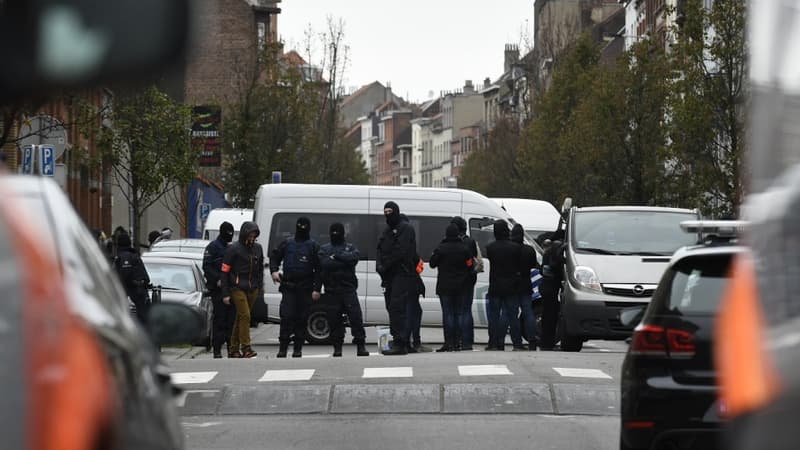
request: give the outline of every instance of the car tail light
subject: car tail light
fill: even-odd
[[[640,429],[651,428],[655,426],[655,421],[625,421],[623,424],[624,427],[628,429]]]
[[[671,329],[656,325],[644,324],[640,324],[634,331],[631,347],[631,352],[638,355],[659,356],[679,358],[689,358],[693,356],[695,352],[695,348],[694,337],[692,333],[684,330],[676,329]]]

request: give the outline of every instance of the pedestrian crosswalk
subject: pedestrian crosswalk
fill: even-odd
[[[316,369],[286,369],[282,370],[268,369],[260,377],[253,380],[261,383],[303,381],[312,381],[318,373]],[[455,369],[460,377],[469,377],[472,381],[478,377],[501,376],[511,376],[515,374],[504,364],[492,364],[490,365],[458,365]],[[363,368],[360,379],[390,379],[411,378],[415,377],[415,368],[408,366],[387,367],[371,367]],[[171,374],[172,382],[177,385],[195,385],[212,383],[217,377],[220,371],[202,371],[200,372],[175,372]],[[574,378],[583,379],[591,378],[596,379],[613,379],[613,377],[603,371],[598,369],[552,367],[553,371],[564,379]]]

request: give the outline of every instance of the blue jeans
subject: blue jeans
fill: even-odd
[[[489,346],[497,347],[501,347],[504,345],[505,335],[505,330],[508,326],[502,318],[501,315],[501,306],[503,302],[503,297],[493,297],[487,296],[487,316],[489,336]]]
[[[528,337],[528,341],[531,346],[536,345],[536,320],[534,314],[532,299],[531,294],[524,294],[520,296],[520,305],[526,334]]]
[[[474,325],[472,313],[472,308],[474,297],[474,286],[470,286],[468,290],[464,293],[459,306],[460,315],[457,316],[461,335],[461,341],[462,347],[468,348],[473,346],[474,342]]]
[[[518,347],[522,345],[522,338],[519,319],[520,303],[520,295],[509,295],[501,299],[501,327],[499,331],[498,338],[501,342],[505,342],[506,330],[510,327],[511,339],[514,347]]]
[[[440,295],[440,302],[442,310],[443,328],[445,344],[450,347],[457,345],[459,333],[459,321],[458,319],[460,315],[459,307],[461,302],[459,296],[455,295]]]

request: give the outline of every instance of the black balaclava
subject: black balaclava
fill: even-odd
[[[522,244],[524,240],[524,232],[523,228],[520,224],[516,224],[512,227],[511,234],[511,240],[519,244]]]
[[[342,223],[332,223],[329,229],[330,240],[333,245],[339,245],[344,244],[345,240],[345,229]]]
[[[226,221],[220,225],[220,231],[219,235],[222,241],[226,243],[232,242],[234,235],[234,228],[232,224]]]
[[[451,221],[451,223],[456,225],[458,229],[460,235],[466,235],[467,231],[467,223],[464,218],[463,218],[459,216],[455,216]]]
[[[458,241],[460,240],[459,235],[459,230],[457,225],[452,223],[447,226],[445,236],[447,241]]]
[[[116,243],[117,243],[117,247],[121,249],[125,248],[126,249],[132,247],[132,242],[130,236],[126,233],[122,233],[117,236]]]
[[[384,210],[388,208],[392,208],[392,213],[386,216],[386,222],[389,227],[394,228],[398,226],[401,220],[399,207],[394,201],[388,201],[384,206]]]
[[[295,240],[304,241],[310,239],[310,234],[311,224],[309,219],[305,217],[301,217],[297,219],[296,225]]]
[[[508,225],[504,220],[499,220],[494,223],[493,231],[496,240],[509,240],[509,230]]]
[[[156,230],[152,230],[148,235],[148,241],[151,245],[161,236],[161,232]]]

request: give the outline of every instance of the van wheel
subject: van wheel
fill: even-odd
[[[562,315],[559,321],[560,333],[560,346],[562,351],[571,352],[581,352],[583,345],[584,340],[580,337],[567,334],[563,316]]]
[[[328,320],[327,313],[323,307],[321,305],[313,307],[307,320],[306,335],[306,341],[311,344],[329,344],[331,337],[331,328]]]

